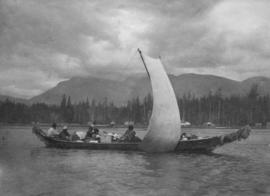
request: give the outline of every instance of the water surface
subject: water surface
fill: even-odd
[[[13,127],[0,127],[0,189],[1,195],[10,196],[32,196],[63,195],[81,196],[90,195],[110,196],[127,195],[158,195],[162,196],[191,195],[270,195],[270,130],[254,130],[248,140],[228,145],[215,150],[213,155],[172,153],[164,154],[149,154],[141,152],[74,150],[52,149],[46,148],[31,132],[31,127]],[[193,132],[202,136],[207,135],[219,135],[233,130],[225,129],[188,129],[187,132]],[[145,131],[139,130],[138,135],[143,137]],[[120,133],[124,130],[112,130]]]

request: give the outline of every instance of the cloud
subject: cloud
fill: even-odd
[[[27,98],[31,98],[33,94],[39,94],[55,85],[58,81],[58,78],[51,75],[46,74],[46,73],[39,70],[35,70],[23,68],[13,68],[5,71],[0,72],[0,84],[1,82],[0,91],[4,94],[5,94],[17,97]],[[37,82],[37,81],[41,81],[42,82]]]
[[[76,76],[87,76],[92,75],[99,77],[122,78],[134,73],[144,73],[144,69],[135,53],[138,47],[151,56],[161,56],[168,72],[175,74],[190,72],[196,73],[215,74],[239,80],[258,75],[270,76],[270,69],[268,65],[270,50],[270,16],[269,12],[270,4],[267,0],[260,0],[256,1],[250,0],[207,0],[203,1],[175,0],[167,1],[161,0],[143,1],[135,0],[131,1],[117,0],[113,1],[103,0],[85,0],[71,1],[53,0],[49,1],[33,0],[24,1],[20,0],[1,0],[0,5],[0,74],[1,78],[0,93],[25,97],[30,97],[38,94],[54,86],[60,81]]]
[[[226,66],[233,71],[239,74],[237,78],[243,78],[261,74],[269,76],[270,72],[268,67],[264,74],[259,70],[266,68],[266,64],[268,64],[269,58],[267,54],[269,54],[270,48],[267,43],[270,41],[270,22],[269,24],[270,15],[269,11],[270,6],[270,2],[262,0],[258,1],[246,0],[247,1],[239,0],[237,1],[225,1],[215,6],[208,16],[208,23],[211,29],[211,35],[215,38],[222,37],[222,42],[225,49],[220,59],[222,60],[222,66]]]
[[[270,49],[268,44],[270,36],[269,20],[270,16],[268,11],[270,7],[269,1],[256,1],[242,0],[232,1],[228,0],[226,1],[221,1],[209,7],[209,9],[199,13],[199,18],[191,17],[194,21],[187,23],[186,27],[180,28],[179,32],[186,31],[189,35],[183,34],[183,41],[172,36],[172,42],[180,44],[177,48],[173,43],[171,48],[166,48],[165,60],[167,64],[171,65],[172,72],[177,73],[192,72],[199,73],[216,74],[234,79],[239,80],[258,75],[270,76],[270,71],[267,67]],[[179,51],[179,56],[174,53]],[[170,57],[167,53],[173,54]],[[263,68],[266,71],[262,72]]]

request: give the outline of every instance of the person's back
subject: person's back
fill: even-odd
[[[60,132],[59,137],[62,139],[69,140],[70,138],[70,134],[69,134],[67,126],[64,126],[62,131]]]
[[[57,126],[55,122],[54,124],[53,122],[52,127],[49,128],[47,134],[49,137],[54,137],[59,135],[59,134],[56,128]]]
[[[131,125],[129,125],[128,129],[123,135],[120,139],[120,140],[125,141],[133,141],[136,137],[136,132],[134,131],[134,127]]]
[[[133,140],[136,134],[137,133],[133,130],[131,130],[128,135],[128,140],[131,141]]]
[[[85,137],[87,139],[93,138],[92,137],[93,133],[94,133],[93,127],[94,126],[90,125]]]

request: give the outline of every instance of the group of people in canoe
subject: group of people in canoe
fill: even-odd
[[[59,132],[57,129],[57,124],[53,123],[51,127],[49,128],[47,132],[47,136],[51,137],[55,137],[63,140],[72,141],[91,142],[96,143],[100,143],[101,141],[101,134],[100,136],[99,129],[93,124],[89,125],[87,132],[77,132],[69,133],[68,128],[67,126],[63,126],[62,130]],[[129,125],[128,128],[122,136],[120,136],[117,134],[108,134],[108,135],[112,137],[112,141],[117,142],[140,142],[141,140],[140,138],[136,136],[133,125]],[[107,134],[105,131],[104,133]]]

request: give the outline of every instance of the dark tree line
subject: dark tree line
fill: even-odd
[[[133,121],[139,124],[146,124],[149,120],[151,110],[152,106],[152,97],[149,95],[143,99],[143,102],[137,97],[129,101],[126,105],[120,106],[115,106],[113,102],[109,102],[107,98],[101,101],[92,100],[90,103],[88,99],[84,101],[74,104],[72,104],[70,96],[63,95],[62,99],[59,105],[48,105],[44,103],[38,103],[30,105],[31,106],[25,104],[13,102],[7,99],[7,100],[0,102],[0,122],[5,123],[20,123],[43,122],[47,123],[55,121],[55,122],[78,123],[84,124],[90,121],[102,124],[108,124],[112,122],[119,123],[121,124],[127,121]]]
[[[270,95],[263,96],[259,96],[258,89],[258,85],[253,85],[249,92],[246,96],[236,96],[226,97],[222,96],[222,92],[221,89],[214,94],[210,93],[205,97],[199,98],[195,98],[189,95],[182,98],[178,98],[178,102],[180,107],[181,116],[183,121],[187,120],[193,124],[200,125],[205,122],[212,122],[217,125],[222,126],[236,126],[248,124],[253,125],[256,123],[262,123],[262,125],[266,125],[267,122],[270,122]]]
[[[151,115],[152,105],[152,97],[149,95],[141,100],[137,97],[129,101],[126,105],[120,106],[116,106],[113,102],[109,102],[107,98],[98,101],[94,100],[89,101],[88,99],[79,103],[73,104],[71,98],[63,95],[60,105],[49,105],[42,103],[38,103],[30,105],[26,105],[21,103],[15,103],[8,100],[0,102],[0,122],[5,123],[21,123],[42,122],[54,122],[79,123],[84,124],[90,121],[94,121],[101,124],[108,124],[113,121],[118,124],[121,124],[127,121],[133,121],[138,124],[147,124]],[[226,97],[222,96],[222,91],[220,90],[213,94],[210,92],[207,96],[200,98],[196,98],[190,95],[186,95],[178,99],[182,121],[188,121],[195,125],[201,125],[205,122],[211,122],[220,126],[236,126],[248,124],[262,123],[264,125],[268,122],[270,122],[270,99],[269,95],[265,96],[259,96],[258,91],[258,86],[254,85],[246,96],[238,96]]]

